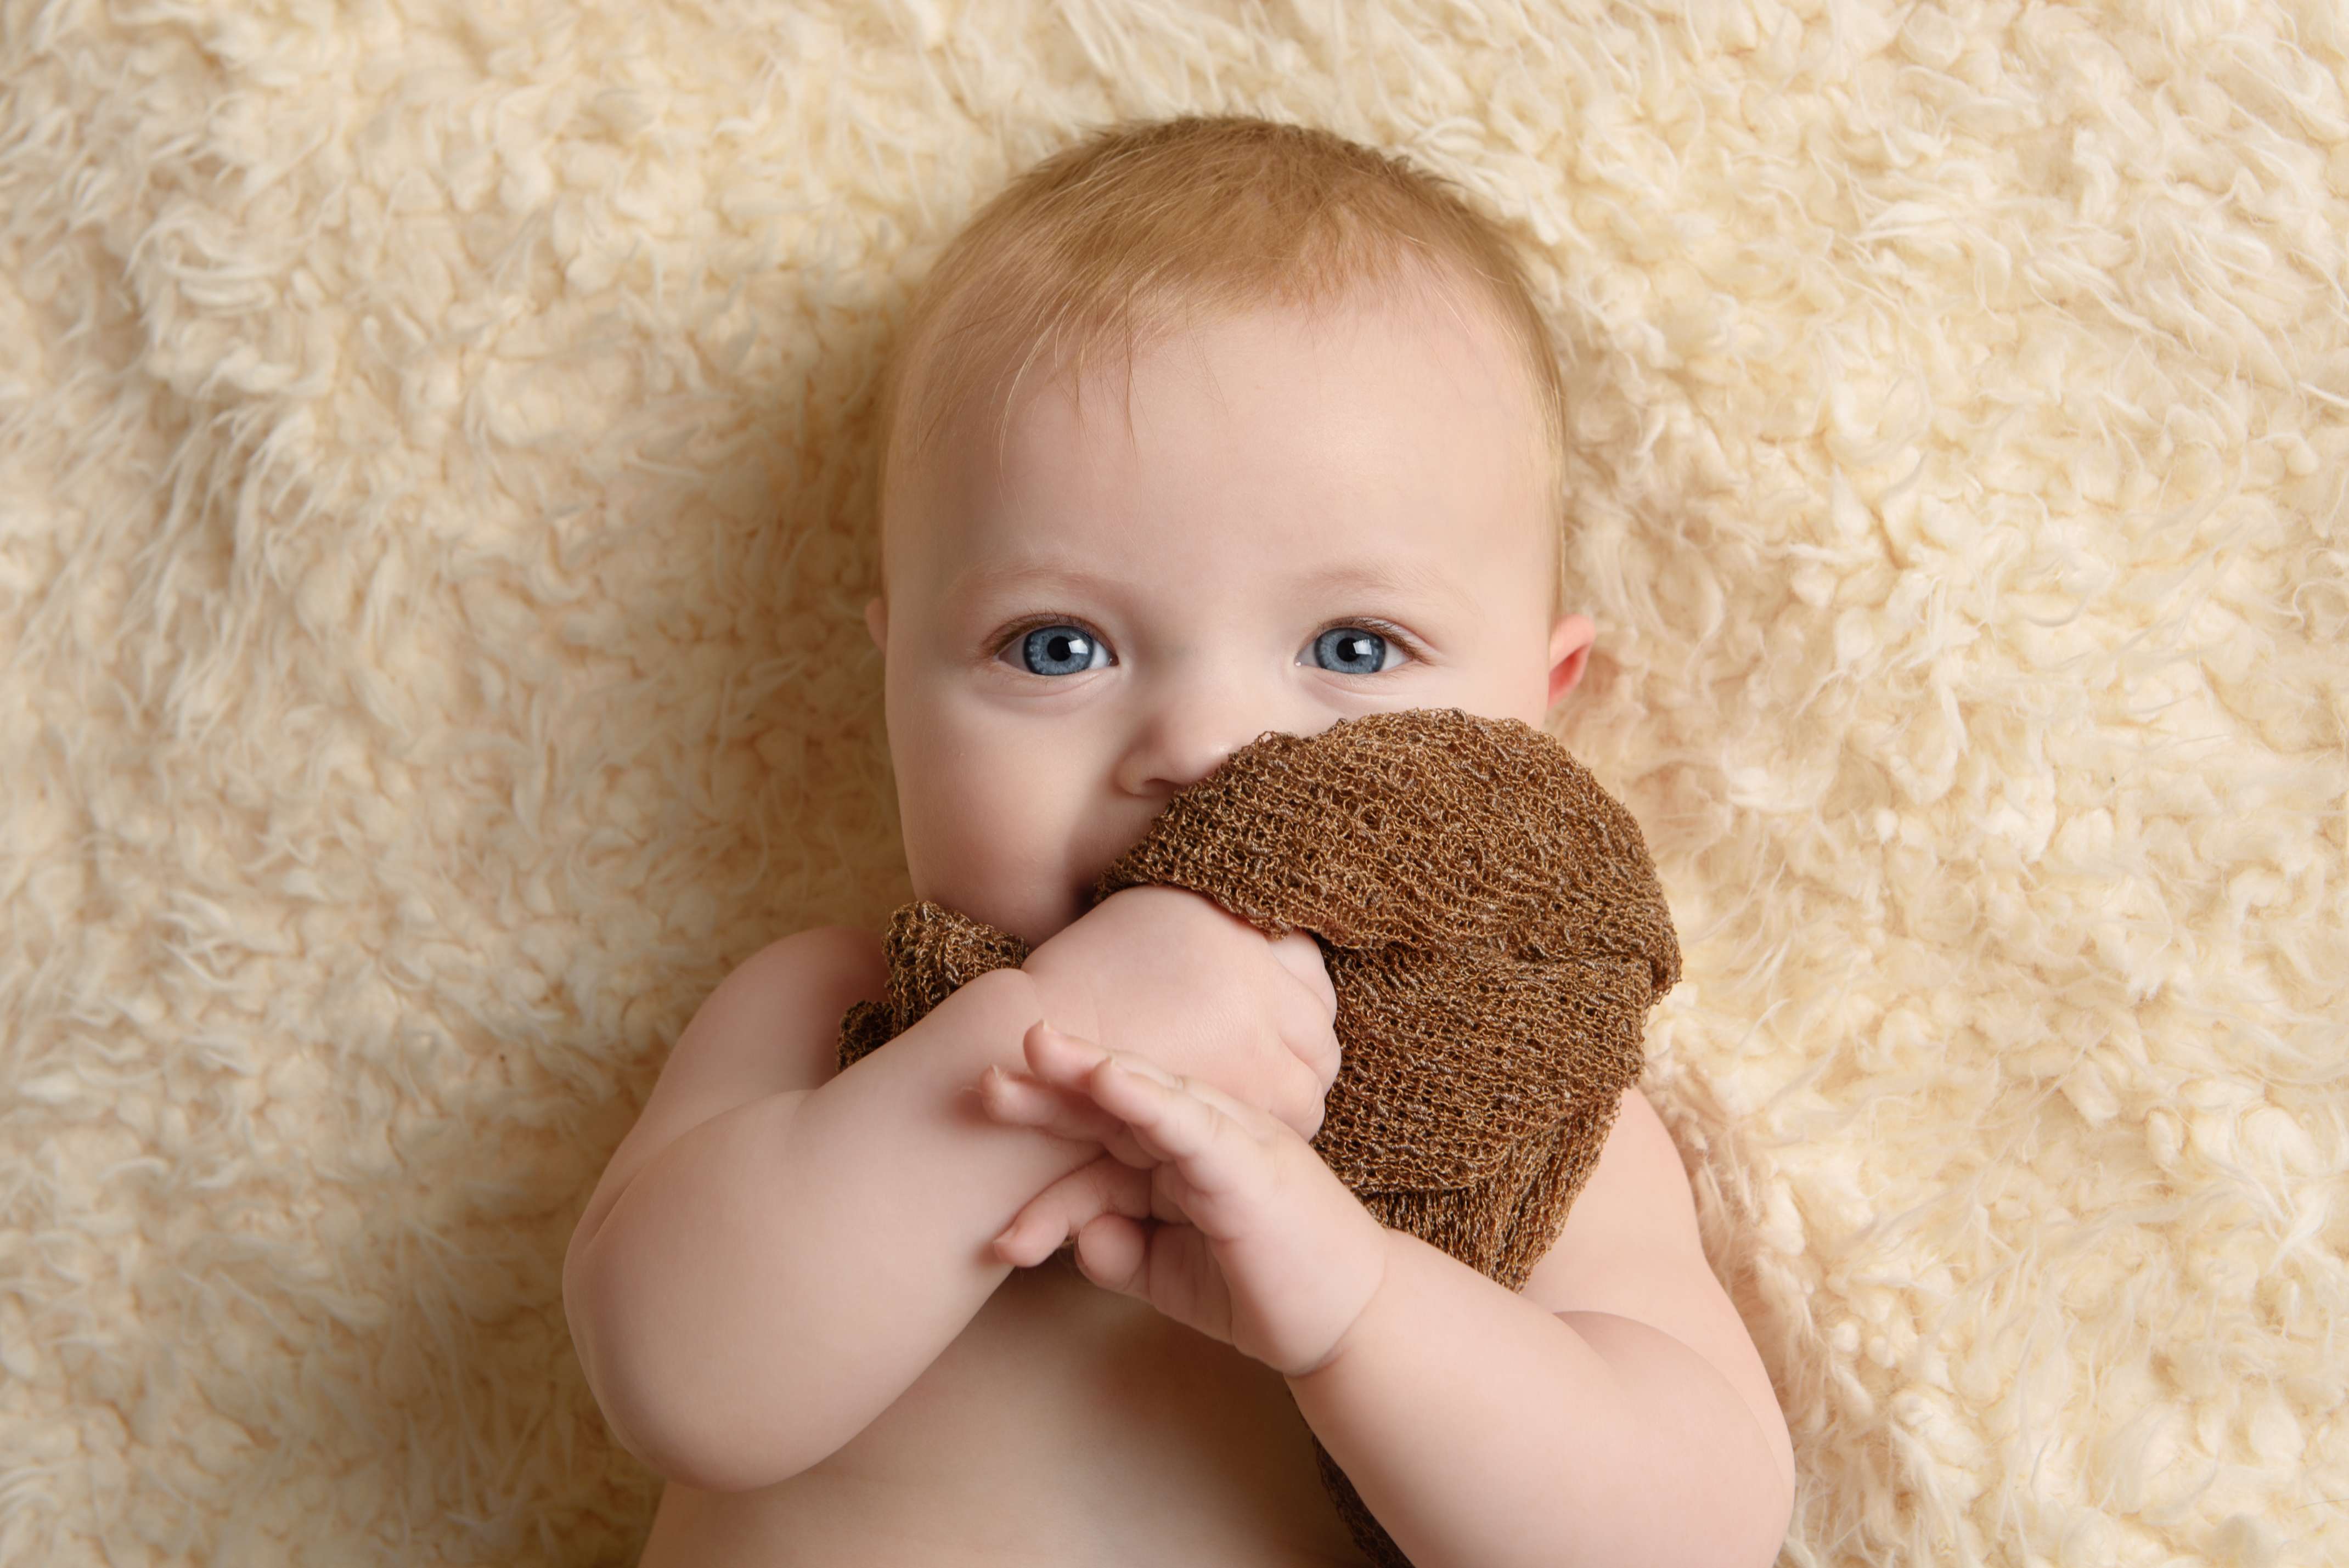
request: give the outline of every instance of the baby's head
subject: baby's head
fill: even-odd
[[[941,258],[908,324],[886,397],[882,521],[885,590],[867,617],[885,656],[888,724],[915,891],[1037,942],[1081,913],[1093,880],[1174,793],[1266,730],[1310,735],[1352,714],[1442,707],[1537,722],[1580,675],[1590,623],[1556,613],[1562,397],[1547,332],[1506,236],[1432,181],[1370,150],[1320,133],[1246,120],[1189,120],[1111,133],[1046,161],[982,211]]]

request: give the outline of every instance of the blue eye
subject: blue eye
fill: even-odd
[[[1361,675],[1381,673],[1387,665],[1389,647],[1386,638],[1358,627],[1340,627],[1319,634],[1311,646],[1311,661],[1319,668],[1340,673]]]
[[[1035,629],[1025,634],[1020,650],[1022,665],[1030,674],[1051,676],[1067,676],[1108,665],[1107,649],[1092,634],[1074,625],[1056,624]]]

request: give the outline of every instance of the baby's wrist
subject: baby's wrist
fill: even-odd
[[[1103,1039],[1100,1007],[1087,975],[1073,973],[1049,952],[1049,944],[1030,956],[1021,971],[1030,982],[1040,1018],[1059,1032],[1098,1044]]]
[[[1023,1068],[1022,1043],[1028,1031],[1044,1013],[1040,989],[1030,975],[1019,969],[1008,968],[983,973],[958,988],[907,1034],[908,1042],[935,1024],[945,1031],[929,1037],[946,1052],[936,1058],[936,1069],[965,1082],[991,1065],[1016,1072]]]
[[[1300,1367],[1274,1367],[1293,1385],[1307,1384],[1330,1375],[1356,1350],[1366,1335],[1374,1333],[1381,1299],[1399,1273],[1395,1254],[1398,1244],[1412,1240],[1402,1233],[1386,1228],[1358,1205],[1354,1212],[1361,1224],[1348,1223],[1350,1255],[1346,1263],[1325,1264],[1319,1275],[1336,1286],[1332,1310],[1333,1333],[1320,1354]]]

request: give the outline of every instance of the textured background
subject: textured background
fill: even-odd
[[[805,923],[878,921],[903,892],[862,603],[872,588],[870,389],[910,286],[954,226],[1011,170],[1098,122],[1198,109],[1301,117],[1408,153],[1529,233],[1575,390],[1574,570],[1604,652],[1563,733],[1647,823],[1688,941],[1690,978],[1657,1015],[1651,1087],[1695,1168],[1709,1234],[1786,1402],[1804,1474],[1789,1563],[2349,1563],[2349,30],[2334,0],[2090,4],[1784,0],[768,4],[0,2],[0,1563],[21,1564],[624,1563],[652,1490],[603,1433],[564,1334],[556,1268],[572,1218],[686,1017],[731,963]]]

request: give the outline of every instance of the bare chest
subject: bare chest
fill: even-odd
[[[1280,1568],[1363,1563],[1318,1480],[1309,1434],[1277,1374],[1133,1303],[1097,1290],[1061,1260],[1010,1277],[958,1339],[887,1412],[824,1463],[773,1489],[727,1497],[669,1488],[644,1560],[647,1568],[817,1563],[893,1568],[896,1564],[1209,1564]]]

